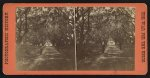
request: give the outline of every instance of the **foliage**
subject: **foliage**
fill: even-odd
[[[91,44],[91,46],[96,45],[102,48],[102,52],[104,52],[105,47],[107,46],[107,42],[109,38],[113,38],[116,43],[120,48],[121,49],[123,44],[124,45],[129,45],[127,44],[133,45],[135,36],[134,34],[135,16],[135,9],[131,7],[18,7],[16,11],[16,25],[17,29],[16,30],[16,40],[18,44],[37,45],[42,45],[44,44],[46,40],[50,40],[55,47],[58,48],[65,48],[74,47],[74,41],[75,35],[74,37],[74,32],[76,33],[77,51],[79,55],[80,53],[79,57],[81,56],[83,57],[88,54],[87,49]],[[76,29],[76,31],[73,30]],[[75,16],[75,21],[74,19]]]

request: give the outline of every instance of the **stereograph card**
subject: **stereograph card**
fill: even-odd
[[[80,3],[8,3],[3,5],[3,73],[7,75],[143,75],[147,73],[147,10],[147,6],[143,3]]]

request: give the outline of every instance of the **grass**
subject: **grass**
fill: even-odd
[[[57,56],[56,59],[52,60],[48,60],[48,58],[53,58],[50,56],[47,57],[42,53],[46,48],[43,47],[41,46],[23,45],[18,45],[16,48],[16,56],[17,70],[73,70],[74,68],[74,49],[70,48],[71,49],[67,48],[69,49],[58,49],[60,50],[56,49],[54,50],[54,47],[52,50],[52,48],[46,50],[46,51],[48,50],[50,53],[54,51],[59,51],[57,52],[61,53],[60,57],[59,55],[58,58],[62,57],[64,59],[60,60],[57,60]],[[37,60],[39,56],[43,56],[42,59],[43,57],[43,61],[39,61],[38,63],[34,64],[36,58]],[[33,68],[30,69],[30,65],[31,67],[33,64]],[[42,47],[43,49],[42,51]]]
[[[18,45],[20,46],[16,46],[16,60],[17,66],[16,66],[18,70],[27,70],[27,69],[31,62],[33,62],[33,61],[40,53],[40,48],[42,47],[38,46],[34,46],[24,45]]]
[[[134,46],[130,45],[123,45],[122,51],[124,52],[119,56],[122,57],[127,57],[127,59],[109,59],[109,58],[104,60],[100,63],[98,63],[96,64],[100,66],[91,67],[92,64],[97,58],[98,57],[103,54],[103,52],[101,46],[90,46],[86,47],[85,52],[86,53],[87,53],[82,59],[77,61],[78,63],[78,69],[81,70],[98,70],[96,69],[101,70],[128,70],[126,69],[130,70],[134,68]],[[42,46],[23,45],[17,45],[16,48],[16,56],[17,66],[16,66],[18,70],[29,70],[27,69],[36,58],[42,54]],[[68,48],[64,48],[58,49],[56,50],[59,51],[62,55],[63,53],[63,58],[69,61],[65,63],[64,64],[65,60],[64,62],[60,62],[61,66],[65,67],[65,69],[73,69],[74,65],[75,56],[74,53],[74,48],[72,47]],[[113,60],[117,60],[117,62],[113,62],[113,63],[110,62],[115,61]],[[132,57],[132,59],[128,59],[128,57]],[[45,60],[43,63],[47,63]],[[42,66],[45,64],[41,64]],[[47,67],[50,65],[48,64],[46,65],[48,65]],[[116,66],[115,67],[115,68],[112,67]],[[81,52],[76,52],[79,53]],[[111,63],[110,65],[109,63],[110,63]],[[47,69],[46,67],[45,69]]]

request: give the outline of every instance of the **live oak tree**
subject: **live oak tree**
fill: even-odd
[[[46,40],[50,40],[53,45],[54,46],[59,49],[74,47],[75,42],[74,41],[75,38],[74,31],[76,34],[77,53],[77,57],[82,59],[90,54],[92,54],[92,48],[94,49],[98,48],[97,49],[101,48],[101,50],[97,52],[104,52],[105,49],[107,45],[108,39],[111,38],[115,41],[117,46],[119,46],[121,50],[123,47],[121,46],[126,45],[133,45],[134,43],[135,33],[134,29],[135,21],[135,10],[134,8],[124,7],[21,7],[16,9],[16,38],[17,44],[26,44],[27,42],[35,46],[43,45],[44,44]],[[74,30],[75,27],[76,31],[76,33]],[[75,8],[75,13],[74,11]]]
[[[57,46],[68,46],[72,44],[73,44],[73,33],[72,24],[68,23],[74,18],[70,19],[69,19],[71,12],[70,13],[69,9],[61,7],[60,8],[56,7],[52,8],[44,7],[46,8],[38,7],[31,7],[29,8],[18,8],[17,11],[16,16],[17,14],[17,39],[16,39],[18,43],[24,42],[28,42],[27,41],[33,44],[33,45],[44,44],[44,41],[46,41],[46,39],[51,40],[54,45]]]

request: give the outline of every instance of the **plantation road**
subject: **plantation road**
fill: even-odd
[[[29,70],[67,70],[72,69],[72,68],[69,63],[70,63],[70,61],[66,59],[66,57],[53,46],[49,43],[45,43],[47,44],[43,47],[42,54],[35,59],[34,59],[33,63],[29,66]]]
[[[131,57],[125,57],[121,55],[123,55],[123,51],[118,48],[118,47],[112,39],[109,39],[108,44],[107,42],[107,46],[104,52],[104,53],[97,57],[95,61],[93,62],[91,66],[93,68],[91,69],[98,70],[133,70],[133,60],[131,60],[135,58]]]

